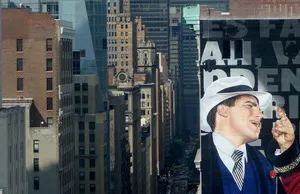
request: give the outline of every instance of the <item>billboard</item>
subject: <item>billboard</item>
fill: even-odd
[[[284,108],[296,131],[296,138],[299,138],[300,119],[299,118],[300,110],[299,105],[300,97],[300,55],[299,51],[300,41],[300,20],[296,19],[249,20],[230,19],[228,20],[200,20],[200,36],[201,41],[200,52],[201,57],[200,61],[201,83],[201,97],[206,89],[215,79],[232,76],[244,76],[249,79],[255,90],[266,91],[273,95],[273,100],[272,105]],[[264,113],[264,119],[260,136],[260,140],[257,146],[266,147],[270,139],[272,138],[271,131],[273,123],[276,119],[276,113],[271,106]]]

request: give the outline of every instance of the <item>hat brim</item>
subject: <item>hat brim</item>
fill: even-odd
[[[200,101],[200,129],[206,132],[212,132],[211,128],[207,122],[207,116],[211,109],[212,109],[221,102],[235,96],[244,95],[250,95],[254,96],[258,99],[259,103],[259,106],[263,112],[267,107],[271,105],[272,101],[272,96],[271,94],[267,92],[255,91],[243,91],[245,92],[240,92],[222,93],[207,97],[204,96]]]

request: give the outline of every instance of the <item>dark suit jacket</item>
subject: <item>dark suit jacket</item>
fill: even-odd
[[[202,151],[202,160],[201,164],[202,178],[202,190],[204,194],[220,194],[224,193],[223,188],[221,174],[220,169],[218,163],[218,154],[212,138],[212,133],[201,137]],[[253,160],[257,169],[260,178],[261,188],[261,194],[275,194],[275,179],[272,179],[269,174],[272,169],[273,169],[271,165],[263,155],[258,151],[254,148],[246,144],[247,153],[247,157]]]

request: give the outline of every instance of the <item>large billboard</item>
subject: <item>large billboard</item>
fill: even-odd
[[[209,84],[218,78],[232,76],[244,76],[248,78],[256,90],[271,92],[273,99],[272,105],[275,106],[283,107],[294,126],[296,130],[296,136],[299,140],[300,118],[299,120],[300,108],[299,96],[300,88],[300,56],[299,52],[300,40],[300,20],[295,19],[249,20],[237,20],[231,19],[227,20],[204,20],[200,21],[201,57],[200,61],[201,81],[201,97]],[[265,147],[272,137],[271,133],[272,125],[276,118],[276,114],[271,105],[264,113],[264,119],[260,139],[257,145]]]

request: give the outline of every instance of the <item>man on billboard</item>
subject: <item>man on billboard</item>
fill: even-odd
[[[202,137],[202,159],[201,163],[202,177],[202,187],[203,193],[216,194],[232,194],[236,193],[263,194],[276,194],[276,186],[275,179],[269,175],[273,168],[267,159],[257,150],[249,145],[249,143],[258,139],[261,128],[261,121],[263,117],[262,111],[269,106],[272,101],[272,96],[269,92],[253,91],[253,87],[247,78],[243,77],[225,77],[217,80],[208,86],[203,97],[200,101],[200,124],[201,130],[209,133]],[[281,109],[277,108],[276,110],[281,120],[276,122],[272,132],[280,147],[282,154],[294,144],[295,137],[293,127],[289,120]],[[284,138],[283,136],[287,137],[287,133],[289,138]]]

